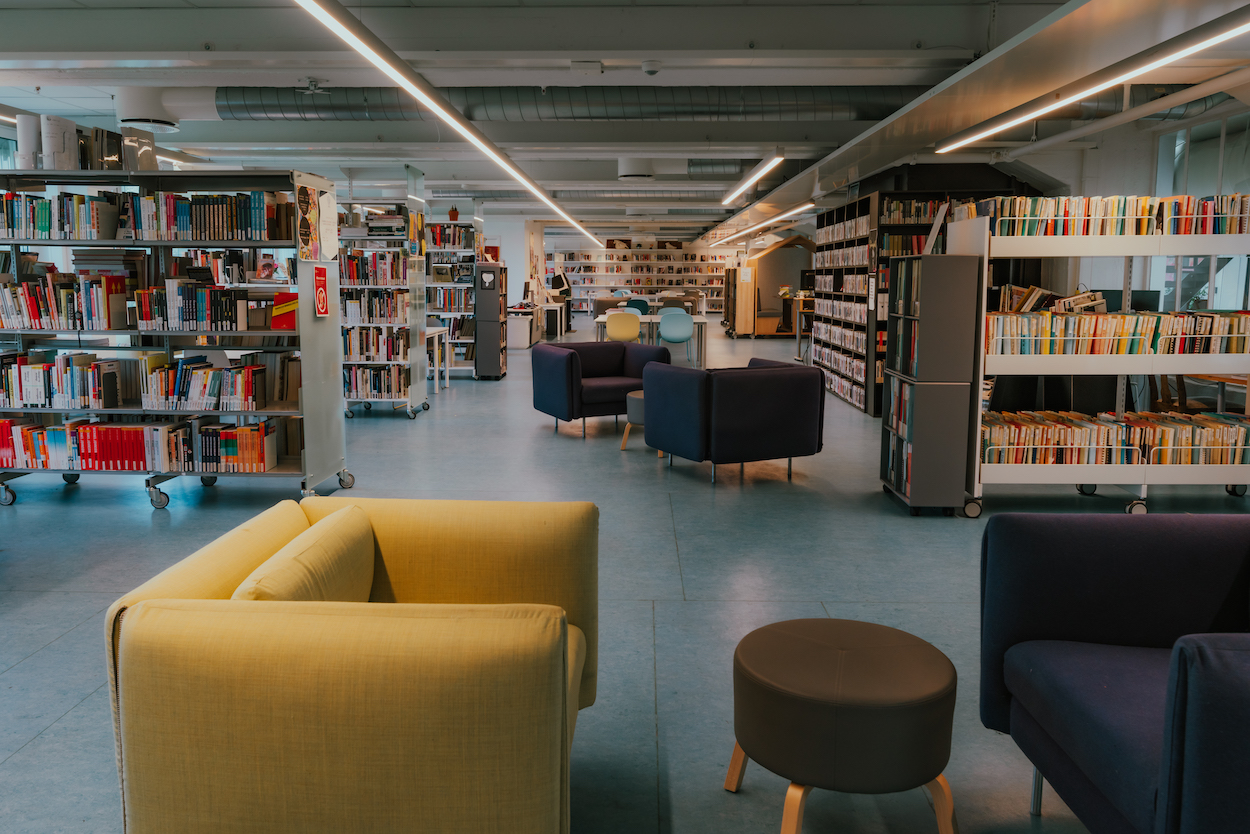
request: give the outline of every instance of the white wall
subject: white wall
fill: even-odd
[[[510,305],[522,301],[524,290],[524,283],[527,277],[529,256],[525,231],[525,219],[497,219],[487,216],[483,232],[488,238],[498,238],[500,249],[500,256],[508,269],[508,301]]]

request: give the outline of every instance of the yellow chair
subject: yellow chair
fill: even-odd
[[[606,337],[608,341],[631,342],[638,342],[640,338],[641,326],[640,316],[630,312],[621,311],[617,312],[609,312],[606,318],[605,327]]]
[[[597,509],[591,504],[317,498],[282,502],[186,558],[114,603],[105,624],[125,831],[130,834],[290,833],[361,831],[568,832],[569,751],[578,709],[594,703],[597,673]],[[315,523],[352,504],[364,511],[370,526],[354,539],[357,564],[373,542],[373,578],[367,602],[253,601],[230,598],[252,573],[296,537],[330,550],[336,542]]]

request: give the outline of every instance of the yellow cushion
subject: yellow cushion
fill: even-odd
[[[333,512],[296,537],[252,572],[233,593],[233,600],[318,601],[368,602],[373,579],[374,557],[374,539],[368,515],[353,504]]]
[[[573,738],[578,714],[578,707],[584,667],[587,655],[587,644],[585,636],[582,630],[570,624],[567,627],[568,632],[567,665],[567,740],[570,746]]]

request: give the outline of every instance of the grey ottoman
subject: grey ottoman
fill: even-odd
[[[631,427],[642,427],[644,423],[645,408],[644,403],[644,391],[630,391],[626,396],[626,409],[627,423],[621,445],[621,451],[625,450]],[[663,458],[663,451],[658,451],[658,456]]]

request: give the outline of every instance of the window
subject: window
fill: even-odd
[[[0,170],[12,170],[16,168],[16,164],[15,157],[17,144],[15,140],[0,138]]]

